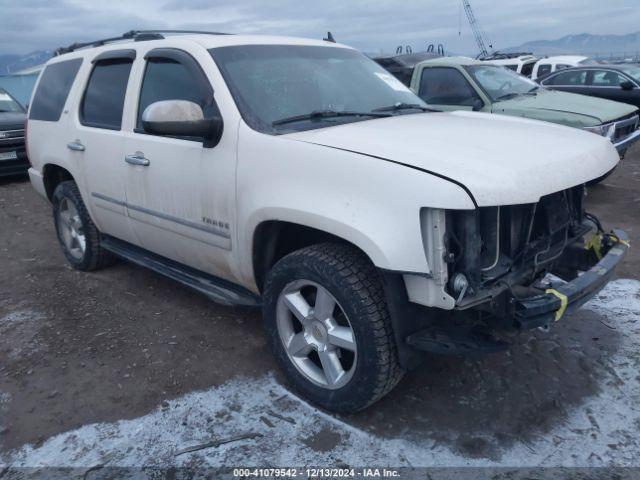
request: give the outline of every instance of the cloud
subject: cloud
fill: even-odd
[[[51,49],[74,42],[112,36],[136,28],[191,28],[238,33],[263,33],[293,35],[320,38],[330,29],[338,40],[369,52],[393,51],[397,45],[413,45],[414,49],[420,49],[430,43],[443,43],[451,51],[469,53],[475,52],[474,40],[458,0],[325,0],[321,2],[290,0],[257,1],[205,0],[111,0],[107,2],[88,2],[84,0],[0,0],[3,22],[0,32],[0,53],[24,53],[40,49]],[[585,32],[598,34],[635,32],[640,29],[640,11],[637,7],[637,0],[618,0],[611,2],[596,0],[473,0],[472,4],[483,28],[498,48],[516,46],[526,41]]]

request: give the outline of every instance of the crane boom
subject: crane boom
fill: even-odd
[[[488,56],[488,52],[484,38],[484,35],[476,18],[472,8],[468,0],[462,0],[463,4],[469,23],[471,27],[477,44],[480,51],[480,57],[484,57]]]

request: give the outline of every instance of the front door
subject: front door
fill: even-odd
[[[139,87],[139,97],[135,129],[129,133],[125,148],[127,209],[134,230],[141,244],[145,249],[178,262],[223,278],[231,279],[230,266],[235,198],[236,141],[233,137],[233,128],[226,129],[220,142],[214,148],[207,148],[201,138],[178,138],[154,135],[144,132],[141,116],[147,107],[155,102],[169,100],[186,100],[199,104],[205,115],[219,114],[212,87],[197,61],[186,52],[174,49],[157,49],[147,53]]]

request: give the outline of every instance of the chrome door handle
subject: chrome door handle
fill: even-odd
[[[137,152],[134,154],[125,156],[125,161],[130,164],[133,165],[141,166],[145,166],[145,167],[150,165],[150,161],[144,157],[144,156],[141,152]]]
[[[84,145],[78,140],[76,140],[76,141],[68,143],[67,146],[70,150],[75,151],[83,152],[86,149]]]

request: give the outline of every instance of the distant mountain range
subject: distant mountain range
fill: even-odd
[[[623,35],[594,35],[586,33],[566,36],[556,40],[538,40],[526,42],[518,46],[499,50],[505,52],[531,52],[538,55],[581,54],[604,57],[612,56],[616,57],[633,56],[640,53],[640,32]],[[26,55],[14,55],[8,54],[0,55],[0,74],[13,73],[45,63],[53,55],[53,51],[36,51]]]
[[[597,35],[587,34],[569,35],[556,40],[539,40],[526,42],[519,46],[499,50],[506,52],[531,52],[538,55],[581,54],[591,56],[610,57],[608,56],[620,57],[634,55],[640,52],[640,32],[623,35]]]
[[[54,53],[50,51],[37,51],[26,55],[13,55],[9,54],[5,55],[0,55],[0,75],[9,73],[13,73],[39,65],[45,63]]]

